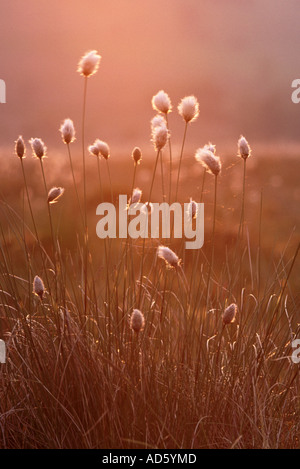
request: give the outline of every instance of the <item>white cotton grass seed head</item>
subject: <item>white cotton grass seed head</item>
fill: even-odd
[[[210,141],[208,144],[204,145],[204,147],[203,148],[210,151],[214,154],[216,153],[216,145],[213,145]]]
[[[187,212],[188,218],[190,221],[197,218],[198,210],[198,206],[196,202],[190,198],[190,201],[187,208]]]
[[[175,253],[169,248],[161,245],[157,249],[157,256],[162,259],[164,260],[168,267],[177,267],[180,265],[181,261]]]
[[[49,204],[52,204],[57,203],[58,199],[63,195],[65,189],[61,187],[54,187],[50,189],[48,193],[48,198],[47,200]]]
[[[33,283],[33,293],[40,297],[41,301],[43,298],[43,297],[45,290],[44,284],[42,280],[39,276],[36,275],[34,278]]]
[[[100,153],[99,149],[94,143],[92,146],[91,144],[88,148],[89,151],[91,155],[93,155],[98,157]]]
[[[223,319],[223,324],[226,325],[234,322],[236,317],[237,311],[237,306],[235,303],[231,303],[224,311],[222,319]]]
[[[158,114],[152,118],[151,123],[151,128],[153,133],[153,129],[160,126],[165,126],[166,128],[167,124],[165,119],[162,115]]]
[[[96,50],[92,50],[83,55],[78,64],[78,66],[77,71],[82,75],[86,77],[87,77],[91,76],[97,72],[100,63],[101,57],[97,52]]]
[[[159,151],[163,149],[167,142],[169,138],[169,133],[167,128],[166,125],[161,125],[154,127],[152,130],[152,141],[154,145],[156,151]]]
[[[107,160],[110,156],[110,151],[109,147],[107,143],[101,140],[97,139],[94,144],[95,145],[96,145],[99,151],[99,153],[103,158]]]
[[[107,160],[110,156],[110,150],[108,145],[106,142],[99,140],[101,139],[96,139],[94,143],[88,147],[89,152],[93,155],[97,156],[101,156],[105,159]]]
[[[171,111],[172,107],[170,99],[167,93],[162,90],[160,90],[157,94],[153,96],[152,101],[152,106],[155,111],[160,112],[164,114],[166,114]]]
[[[129,205],[134,204],[134,205],[139,203],[141,199],[142,195],[142,190],[138,188],[135,188],[133,191],[132,196],[130,200]]]
[[[43,141],[39,138],[31,138],[29,142],[31,145],[33,152],[33,156],[37,157],[37,158],[41,159],[46,156],[47,149]]]
[[[194,96],[187,96],[182,99],[178,106],[178,111],[181,116],[182,116],[186,123],[195,121],[199,115],[199,104],[197,98]]]
[[[130,318],[130,326],[133,331],[137,333],[138,333],[142,330],[143,330],[145,323],[144,315],[143,314],[140,310],[134,308]]]
[[[238,156],[246,160],[251,154],[251,150],[250,146],[248,142],[244,136],[240,136],[239,140],[238,141]]]
[[[66,144],[68,144],[72,143],[75,139],[75,130],[73,121],[71,119],[67,118],[68,119],[65,119],[59,130],[60,130],[63,142]]]
[[[139,147],[135,147],[132,152],[132,157],[134,161],[135,165],[140,164],[140,163],[142,159],[142,152],[140,148]]]
[[[204,148],[199,148],[196,152],[195,156],[196,160],[202,164],[209,173],[218,176],[221,170],[221,163],[220,158],[210,151],[203,147]]]
[[[22,137],[23,136],[19,136],[15,143],[15,152],[17,156],[21,159],[25,157],[25,154],[26,150],[24,141]]]

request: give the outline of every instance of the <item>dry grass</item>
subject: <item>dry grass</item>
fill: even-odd
[[[44,163],[44,181],[37,160],[24,160],[26,187],[17,156],[3,169],[0,210],[0,336],[7,343],[7,364],[0,364],[0,447],[8,448],[299,448],[299,366],[291,362],[291,342],[299,333],[299,299],[295,269],[299,266],[297,241],[299,194],[290,190],[297,182],[287,162],[280,159],[260,158],[253,152],[248,164],[245,191],[245,220],[243,237],[239,233],[243,178],[242,162],[235,156],[221,157],[223,168],[220,176],[216,209],[213,266],[211,261],[214,202],[213,176],[206,175],[203,196],[205,207],[205,246],[199,251],[184,251],[184,240],[98,240],[95,235],[97,203],[123,193],[131,195],[133,186],[140,187],[147,198],[156,154],[144,156],[135,173],[131,156],[100,161],[98,180],[96,158],[88,157],[85,163],[86,190],[84,203],[82,195],[82,166],[76,153],[81,143],[79,138],[57,170],[53,154]],[[173,195],[180,161],[179,201],[200,200],[203,172],[188,149],[173,157]],[[169,269],[156,256],[157,245],[168,244],[183,261],[182,266]],[[54,206],[47,205],[47,187],[61,185],[67,190]],[[130,317],[134,309],[141,310],[146,321],[140,333],[130,329]],[[223,326],[222,313],[232,302],[238,305],[237,321]],[[36,274],[43,279],[46,290],[42,299],[32,293],[32,281]],[[153,201],[163,200],[159,165],[153,183]],[[163,150],[164,188],[168,195],[169,150]],[[75,189],[69,163],[69,156],[73,157]],[[88,225],[89,238],[85,238],[85,218]]]

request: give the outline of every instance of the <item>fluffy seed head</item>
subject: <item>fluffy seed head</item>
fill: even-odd
[[[140,148],[139,147],[135,147],[132,152],[132,157],[133,159],[135,164],[140,164],[140,162],[142,158],[142,153]]]
[[[221,163],[220,158],[213,153],[209,150],[204,147],[203,148],[199,148],[196,152],[195,156],[196,160],[200,162],[207,170],[210,173],[216,176],[220,173],[221,169]]]
[[[100,153],[98,148],[94,143],[92,146],[91,144],[88,148],[89,151],[91,155],[98,156],[99,156],[99,152]]]
[[[172,107],[170,99],[167,93],[166,93],[162,90],[160,90],[157,94],[153,96],[152,101],[152,105],[153,109],[159,112],[166,114],[171,111]]]
[[[152,118],[151,122],[151,126],[152,132],[156,127],[163,126],[167,126],[165,118],[162,115],[158,114],[156,116]]]
[[[95,143],[97,146],[99,150],[99,152],[103,158],[108,159],[110,155],[110,150],[108,144],[105,142],[100,140],[96,140]]]
[[[43,141],[39,138],[31,138],[29,142],[31,145],[34,155],[35,156],[40,159],[41,159],[46,156],[46,153],[47,149]]]
[[[52,187],[48,193],[48,200],[47,200],[49,204],[55,204],[64,192],[65,189],[61,187]]]
[[[181,261],[175,253],[169,248],[161,245],[157,249],[157,255],[160,259],[161,257],[169,267],[177,267],[180,265]]]
[[[91,154],[96,156],[100,156],[100,155],[107,160],[108,159],[110,155],[110,151],[109,147],[107,143],[98,139],[96,139],[93,145],[89,146],[88,149]]]
[[[15,152],[17,156],[21,159],[24,157],[25,157],[25,150],[26,152],[24,141],[22,137],[23,136],[19,136],[15,143]]]
[[[187,96],[182,99],[178,106],[178,111],[179,113],[187,123],[196,120],[199,115],[199,104],[196,97],[194,96]]]
[[[96,73],[99,67],[101,56],[94,50],[88,52],[81,58],[79,62],[77,71],[82,75],[86,77],[92,76],[92,75]]]
[[[208,144],[204,145],[204,149],[206,149],[210,151],[214,154],[216,153],[216,145],[213,145],[210,141]]]
[[[34,277],[33,284],[33,293],[40,297],[42,301],[45,290],[44,285],[42,279],[38,276],[37,275]]]
[[[198,207],[196,202],[190,198],[190,201],[188,205],[187,212],[187,213],[189,220],[196,219],[197,217]]]
[[[163,124],[152,128],[152,141],[156,150],[159,151],[165,146],[167,142],[169,137],[169,133],[167,129],[166,125]]]
[[[131,315],[130,322],[130,326],[132,330],[138,333],[144,328],[145,322],[144,316],[142,312],[140,310],[136,309],[134,309]]]
[[[223,314],[223,323],[224,325],[232,323],[236,320],[235,319],[237,312],[237,305],[233,303],[226,308]]]
[[[247,159],[251,154],[251,149],[249,144],[245,137],[241,136],[239,140],[238,141],[238,156],[239,156],[244,159]]]
[[[71,119],[67,118],[68,119],[65,119],[59,130],[60,130],[64,143],[68,144],[72,143],[75,139],[75,130],[73,122]]]
[[[140,202],[142,194],[142,190],[138,188],[135,188],[133,191],[132,196],[130,200],[129,205],[132,204],[136,204]]]

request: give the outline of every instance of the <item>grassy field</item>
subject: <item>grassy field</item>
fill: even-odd
[[[181,136],[172,135],[163,147],[143,155],[141,163],[135,166],[130,154],[111,155],[109,159],[89,154],[83,132],[78,127],[75,142],[63,145],[51,154],[32,159],[29,144],[26,159],[13,155],[14,143],[2,151],[0,218],[0,336],[7,344],[7,361],[0,365],[0,447],[6,448],[299,448],[300,400],[299,365],[292,362],[292,341],[299,336],[299,209],[300,191],[298,185],[300,162],[290,155],[257,152],[253,142],[251,158],[239,158],[235,141],[233,154],[220,155],[222,166],[220,175],[209,174],[194,157],[195,149],[189,146],[187,133],[185,144],[181,146]],[[162,202],[164,193],[168,201],[170,182],[170,148],[172,156],[171,201],[175,200],[176,184],[181,153],[178,200],[187,203],[190,197],[205,204],[205,239],[203,248],[196,251],[184,249],[184,239],[99,239],[96,235],[96,207],[101,201],[116,201],[119,194],[131,195],[133,187],[143,190],[142,201]],[[159,245],[167,246],[183,261],[172,266],[156,255]],[[66,189],[55,205],[47,203],[48,191],[54,185]],[[235,321],[225,322],[224,311],[233,303],[237,311]],[[144,324],[134,328],[132,313],[137,309],[142,313]],[[44,282],[40,290],[34,280],[36,275]],[[83,127],[89,125],[87,110]],[[74,171],[73,181],[70,161]]]

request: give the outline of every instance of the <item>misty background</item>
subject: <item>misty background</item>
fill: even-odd
[[[0,78],[6,81],[8,103],[0,105],[1,147],[8,148],[21,133],[27,141],[30,137],[41,137],[51,150],[62,146],[58,128],[65,117],[73,119],[79,135],[81,123],[83,80],[76,71],[78,61],[87,50],[95,49],[103,56],[98,73],[89,79],[88,92],[86,141],[90,144],[96,137],[108,141],[112,151],[128,153],[134,144],[150,150],[150,120],[154,114],[151,105],[151,97],[162,88],[170,95],[174,111],[169,118],[172,135],[180,143],[184,125],[176,110],[180,98],[194,93],[200,104],[200,118],[189,128],[189,144],[196,148],[210,141],[223,148],[229,145],[235,152],[238,137],[243,133],[252,144],[283,148],[287,145],[298,145],[300,141],[300,106],[291,102],[291,82],[300,76],[299,41],[300,5],[298,0],[225,0],[112,0],[108,1],[32,0],[0,1],[0,34],[1,38],[0,59]]]

